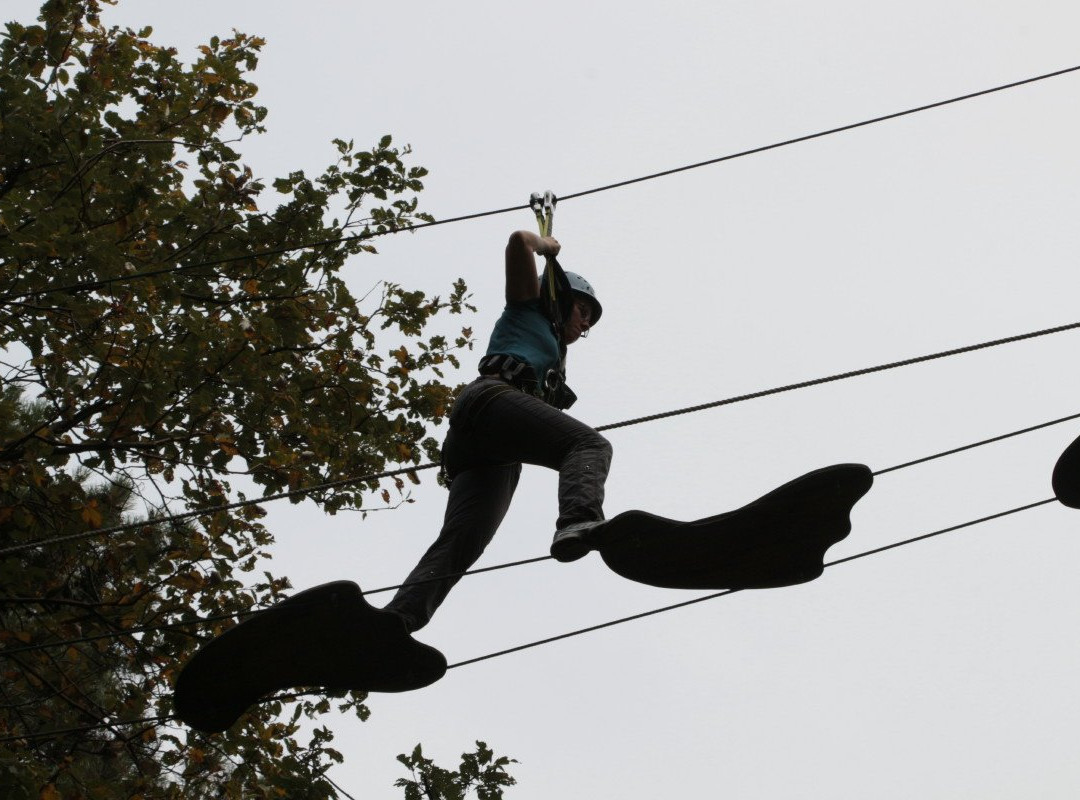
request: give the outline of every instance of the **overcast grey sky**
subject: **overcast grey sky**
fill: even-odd
[[[346,760],[331,776],[355,797],[395,797],[396,755],[423,741],[428,755],[450,763],[478,737],[517,760],[514,800],[609,797],[870,798],[1072,798],[1080,793],[1076,737],[1080,671],[1077,513],[1055,504],[842,566],[805,586],[737,595],[449,672],[440,683],[412,694],[371,697],[371,721],[327,717]],[[905,3],[825,2],[503,3],[226,2],[128,3],[106,19],[155,27],[154,38],[192,57],[198,43],[236,27],[269,40],[255,80],[270,111],[268,135],[244,144],[244,160],[264,179],[329,163],[333,136],[373,143],[387,131],[415,148],[414,161],[431,169],[421,207],[440,218],[523,203],[535,189],[567,194],[1080,64],[1080,5],[1062,0],[913,0]],[[570,353],[570,381],[581,399],[574,415],[596,425],[1076,321],[1080,199],[1080,76],[1070,75],[957,105],[561,204],[554,223],[566,266],[587,275],[605,303],[604,322]],[[727,511],[810,469],[844,461],[883,467],[1080,411],[1079,334],[1073,332],[617,431],[608,514],[634,507],[685,520]],[[420,637],[458,661],[695,596],[633,584],[609,573],[596,555],[567,566],[548,562],[464,580]],[[834,559],[1053,496],[1049,471],[1080,425],[1071,423],[881,477],[853,513],[853,533],[828,554]],[[273,508],[269,521],[279,541],[273,568],[301,587],[348,577],[368,588],[399,582],[437,532],[445,494],[426,472],[412,505],[387,514],[324,516],[313,503]],[[350,267],[358,291],[383,277],[438,293],[464,276],[480,310],[470,321],[482,342],[501,307],[504,238],[534,220],[524,212],[391,237]],[[528,468],[511,512],[480,566],[546,554],[555,514],[555,476]],[[30,19],[38,3],[6,0],[4,18]]]

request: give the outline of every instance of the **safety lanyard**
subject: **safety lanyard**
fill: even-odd
[[[565,362],[566,348],[561,339],[564,317],[571,310],[564,307],[563,302],[570,302],[571,292],[568,280],[555,256],[545,256],[545,268],[540,280],[541,304],[552,325],[554,335],[559,344],[560,360],[558,368],[549,371],[547,375],[539,376],[543,399],[558,409],[568,409],[577,399],[565,382]],[[557,202],[556,196],[549,190],[542,194],[537,192],[531,195],[529,204],[537,219],[540,235],[546,237],[552,235],[554,210]]]
[[[551,312],[556,333],[561,331],[563,321],[559,295],[557,274],[560,270],[554,256],[545,256],[545,266],[541,279],[541,291],[544,296],[546,306]],[[552,235],[554,210],[558,200],[553,192],[549,190],[542,193],[536,192],[531,194],[529,204],[537,219],[540,236],[547,237]]]

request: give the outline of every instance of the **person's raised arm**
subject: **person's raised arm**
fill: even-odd
[[[528,231],[520,230],[511,234],[505,250],[506,278],[506,299],[507,303],[527,301],[539,297],[540,289],[535,256],[556,256],[560,250],[560,244],[553,237],[543,237]]]

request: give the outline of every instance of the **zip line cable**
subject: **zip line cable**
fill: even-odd
[[[728,405],[782,393],[948,357],[1072,330],[1080,328],[1080,322],[1069,324],[916,357],[737,396],[703,404],[599,426],[595,430],[606,431]],[[44,546],[100,536],[108,536],[153,525],[168,523],[283,499],[304,496],[312,492],[436,468],[439,464],[430,463],[359,477],[345,478],[255,499],[243,500],[143,521],[64,535],[0,548],[0,557]]]
[[[112,728],[123,726],[147,725],[149,727],[155,727],[180,718],[175,714],[161,714],[153,716],[123,721],[104,721],[100,723],[55,730],[26,734],[11,734],[0,737],[0,744],[14,741],[58,738],[63,735],[75,733],[85,733],[100,730],[109,730],[115,733]],[[259,702],[290,701],[313,695],[324,695],[326,692],[308,691],[287,693],[268,697]]]
[[[1045,428],[1079,418],[1080,414],[1074,414],[1044,423],[983,440],[914,460],[906,462],[890,467],[875,471],[871,474],[876,477],[884,474],[920,464],[968,450]]]
[[[933,109],[1073,72],[1080,70],[1080,66],[1071,67],[940,101],[846,125],[711,159],[680,167],[662,171],[641,177],[622,181],[560,197],[560,201],[568,200],[678,173],[823,137]]]
[[[507,213],[529,208],[528,204],[462,215],[441,220],[411,224],[406,227],[394,228],[349,236],[321,240],[304,244],[287,246],[242,255],[225,257],[182,265],[165,267],[92,281],[85,281],[69,285],[25,292],[0,295],[0,303],[57,293],[92,290],[115,284],[131,282],[139,279],[174,273],[181,273],[204,267],[212,267],[244,260],[262,258],[356,241],[364,241],[384,235],[409,231]]]
[[[716,593],[581,629],[448,665],[447,669],[457,668],[516,652],[636,620],[743,591],[739,589],[727,589]],[[825,564],[827,568],[859,559],[992,520],[1056,502],[1057,498],[1050,498],[946,528],[899,542],[870,550]]]
[[[263,608],[256,608],[243,611],[208,616],[200,619],[134,627],[120,631],[113,631],[77,638],[2,649],[0,653],[0,659],[15,656],[26,652],[85,643],[107,639],[116,639],[143,633],[173,631],[204,625],[209,623],[233,619],[240,619],[258,614]],[[396,590],[401,588],[469,576],[551,560],[553,556],[547,555],[437,576],[410,581],[400,584],[362,591],[362,595],[367,596]],[[22,598],[0,598],[0,604],[18,604],[37,603],[48,604],[48,599]]]
[[[345,796],[346,800],[356,800],[356,798],[344,789],[328,776],[324,772],[321,777],[329,783],[336,791]]]
[[[984,349],[1080,328],[1080,322],[1009,337],[926,355],[801,382],[680,409],[636,418],[599,427],[595,430],[601,431],[609,430],[696,412],[745,401],[875,373]]]
[[[181,630],[210,623],[232,619],[240,619],[257,614],[261,609],[252,609],[245,611],[214,615],[194,620],[165,624],[139,626],[120,631],[113,631],[83,637],[8,648],[0,650],[0,659],[28,652],[57,647],[65,647],[107,639],[117,639],[144,633]],[[996,442],[1080,418],[1078,413],[969,444],[872,472],[875,477]],[[551,556],[547,555],[427,578],[360,592],[365,596],[387,592],[410,586],[464,577],[551,560]],[[0,604],[4,604],[48,602],[32,598],[0,598]]]
[[[87,733],[102,730],[112,730],[114,727],[144,725],[155,727],[176,719],[176,715],[166,714],[132,720],[100,723],[54,730],[22,734],[11,734],[0,737],[0,744],[17,741],[27,740],[54,739],[70,734]]]
[[[379,236],[497,215],[530,208],[528,203],[395,228],[283,247],[241,255],[166,267],[93,281],[86,281],[65,286],[0,295],[0,303],[62,292],[98,289],[108,285],[174,272],[182,272],[202,267],[211,267],[248,259],[269,257],[307,249],[366,240]],[[1078,65],[943,100],[845,125],[654,173],[568,194],[558,199],[562,202],[686,171],[720,163],[887,121],[1079,71]]]
[[[123,532],[151,526],[191,519],[197,517],[288,498],[301,497],[321,489],[335,488],[351,484],[397,476],[437,467],[437,463],[429,463],[358,477],[350,477],[254,499],[242,500],[224,504],[196,509],[187,512],[104,528],[63,535],[15,545],[0,549],[0,557],[43,546],[99,536],[110,536]]]
[[[473,664],[626,623],[744,591],[740,589],[726,589],[718,592],[558,635],[448,665],[448,670]],[[1057,502],[1057,497],[1035,502],[869,550],[829,562],[824,565],[826,569],[875,555],[980,524]],[[0,737],[0,743],[31,739],[56,738],[69,733],[79,733],[125,725],[156,725],[175,719],[176,715],[159,715],[159,716],[51,731],[45,731],[33,734],[11,735]],[[295,698],[295,696],[279,696],[267,698],[263,702]]]

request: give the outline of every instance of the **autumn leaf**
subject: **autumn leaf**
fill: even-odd
[[[93,528],[101,527],[103,519],[102,512],[98,509],[96,500],[92,500],[83,507],[81,513],[81,518],[83,522]]]
[[[219,103],[213,105],[210,112],[210,117],[214,123],[221,123],[229,116],[230,110],[228,106],[224,104]]]
[[[232,441],[225,439],[219,439],[216,443],[220,449],[230,456],[235,456],[239,455],[239,451]]]

